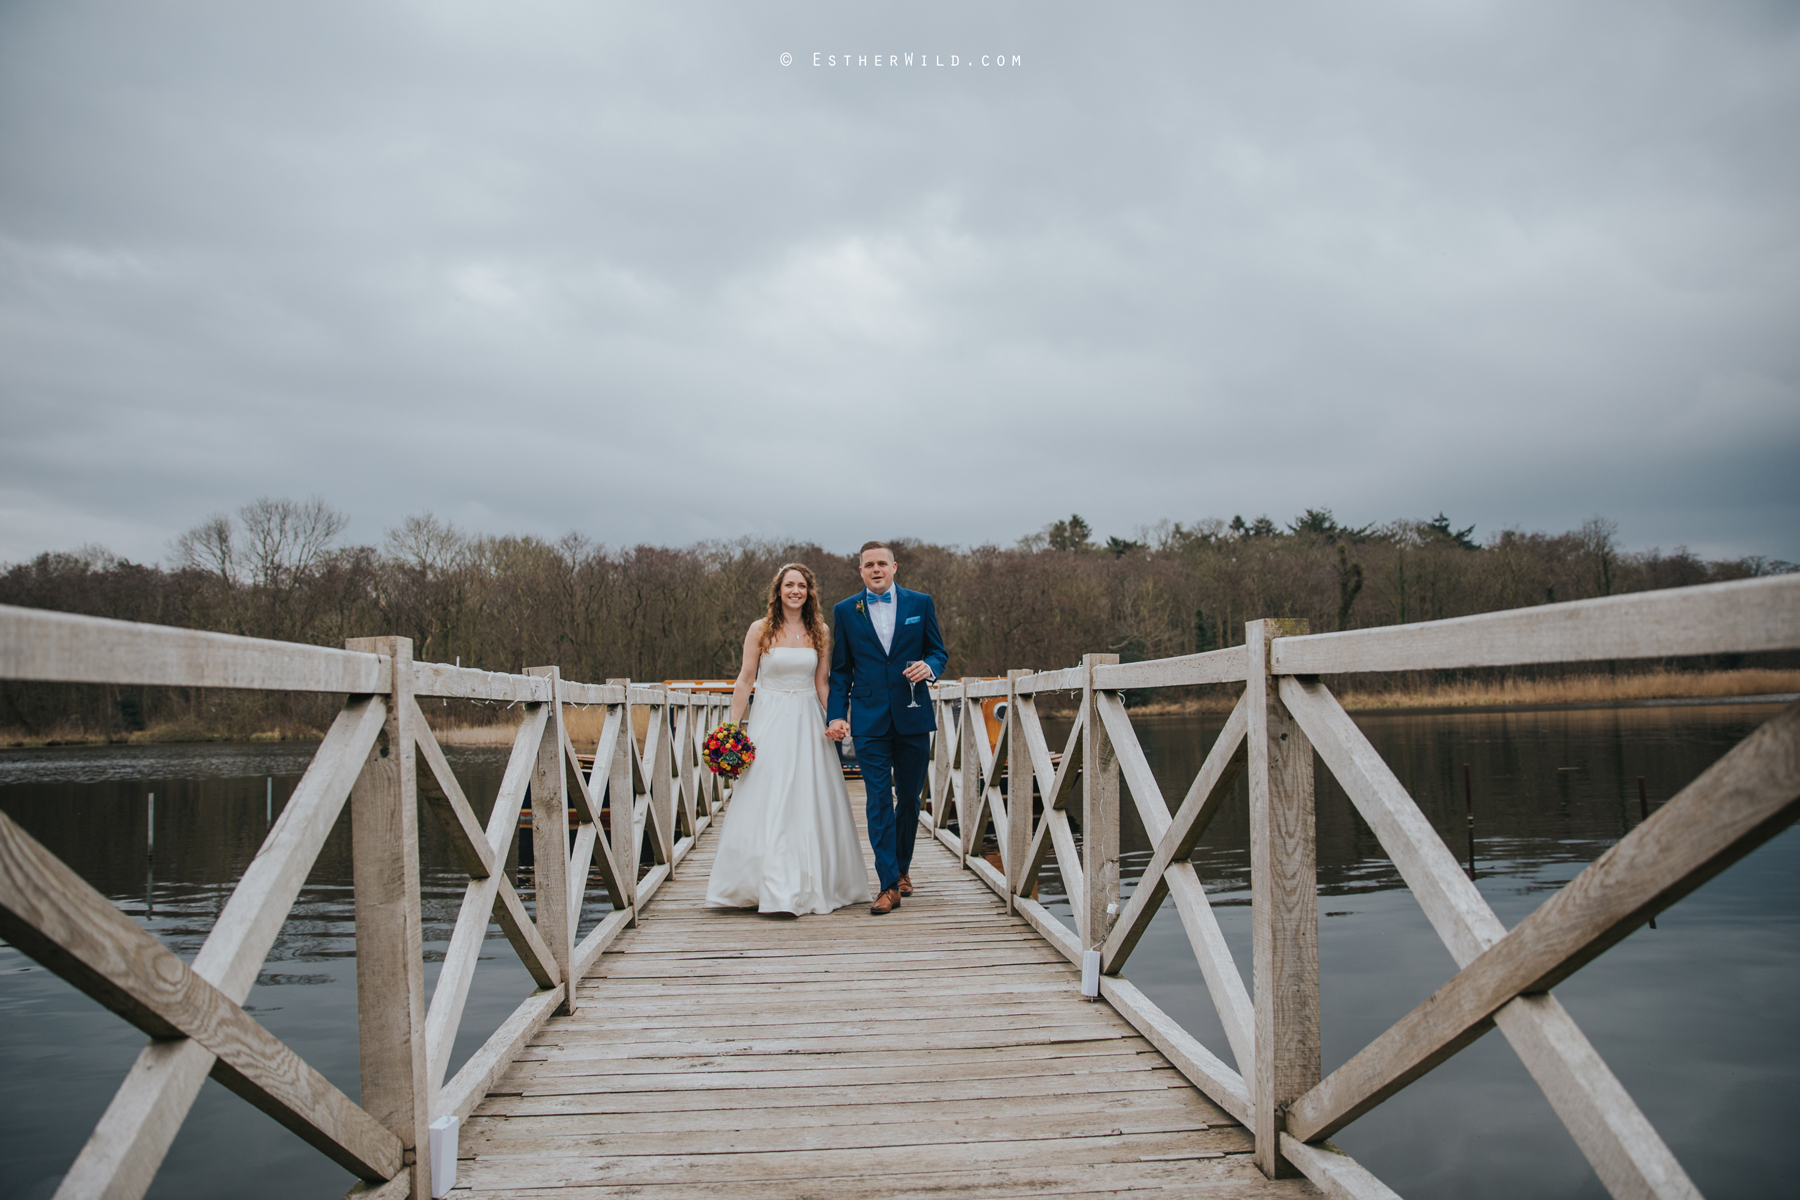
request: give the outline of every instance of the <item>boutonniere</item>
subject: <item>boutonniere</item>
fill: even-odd
[[[855,610],[860,614],[866,615],[865,602],[860,600],[855,604]]]

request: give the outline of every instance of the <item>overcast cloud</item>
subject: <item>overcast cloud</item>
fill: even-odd
[[[351,515],[354,541],[427,509],[476,531],[671,543],[751,534],[850,548],[869,535],[1005,543],[1075,510],[1106,535],[1151,522],[1332,507],[1348,523],[1448,513],[1458,525],[1564,530],[1597,513],[1617,518],[1625,544],[1800,559],[1800,11],[1784,3],[954,4],[86,4],[0,3],[0,561],[93,541],[153,561],[182,528],[260,495],[322,496]]]

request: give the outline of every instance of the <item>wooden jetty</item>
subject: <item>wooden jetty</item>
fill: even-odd
[[[1692,1198],[1698,1189],[1550,989],[1800,816],[1800,703],[1782,709],[1509,931],[1326,685],[1332,675],[1800,650],[1800,576],[1788,575],[1325,635],[1284,620],[1252,620],[1231,649],[1130,665],[1097,654],[1068,669],[942,682],[929,690],[939,718],[920,833],[919,895],[881,919],[853,910],[791,922],[700,909],[710,827],[728,797],[698,756],[724,698],[624,680],[575,684],[550,665],[511,675],[415,661],[406,638],[353,639],[342,651],[0,606],[0,679],[329,693],[346,699],[313,760],[192,961],[184,962],[0,814],[0,935],[150,1036],[56,1195],[133,1199],[145,1193],[206,1078],[214,1077],[362,1180],[351,1194],[392,1199],[445,1194],[532,1195],[1096,1194],[1151,1190],[1215,1197],[1322,1194],[1346,1200],[1384,1200],[1394,1193],[1326,1139],[1497,1027],[1614,1197]],[[1316,753],[1380,842],[1458,967],[1439,990],[1329,1074],[1322,1072],[1313,774]],[[241,1007],[329,831],[347,808],[352,832],[361,1092],[353,1102]],[[1237,703],[1182,796],[1162,794],[1124,709],[1123,691],[1212,685],[1233,689]],[[490,816],[480,822],[416,702],[423,696],[500,701],[525,711]],[[1189,856],[1240,774],[1251,800],[1252,987],[1233,960]],[[1129,982],[1123,970],[1152,916],[1168,901],[1186,931],[1227,1043],[1205,1047]],[[450,1053],[490,922],[499,923],[536,988],[453,1076]],[[470,878],[436,986],[424,988],[417,822],[424,810],[443,824]],[[1155,850],[1133,893],[1121,895],[1118,829],[1127,796]],[[528,791],[535,856],[530,908],[504,869]],[[1036,704],[1049,693],[1073,699],[1077,713],[1060,758],[1050,752]],[[1034,898],[1038,874],[1053,855],[1071,901],[1072,928]],[[571,704],[605,709],[595,746],[574,746],[562,716]],[[1077,1000],[1075,966],[1097,956],[1099,1004]],[[982,705],[1003,696],[1006,715],[991,736]],[[582,929],[589,892],[611,910]],[[991,830],[999,865],[980,853]]]
[[[703,907],[713,839],[708,836],[579,988],[579,1013],[549,1020],[494,1085],[463,1129],[456,1195],[575,1197],[999,1196],[1153,1194],[1286,1197],[1318,1194],[1301,1180],[1266,1181],[1250,1160],[1254,1143],[1243,1126],[1203,1096],[1111,1006],[1081,999],[1078,971],[933,839],[920,839],[914,873],[920,889],[897,913],[877,919],[862,905],[797,920]]]

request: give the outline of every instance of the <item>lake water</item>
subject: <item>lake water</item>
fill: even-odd
[[[1786,1014],[1800,982],[1800,833],[1788,830],[1569,979],[1557,993],[1709,1197],[1786,1194],[1784,1116],[1800,1098],[1800,1040]],[[1470,763],[1476,814],[1478,887],[1511,925],[1638,823],[1637,776],[1645,776],[1653,810],[1777,709],[1765,706],[1359,717],[1358,721],[1460,857],[1465,851],[1462,763]],[[269,779],[277,812],[311,757],[312,746],[213,746],[0,751],[0,808],[184,957],[191,958],[266,831]],[[1605,1193],[1503,1038],[1493,1032],[1335,1138],[1405,1197],[1598,1197]],[[9,947],[0,948],[0,1195],[49,1197],[144,1042],[139,1033]],[[1348,800],[1322,769],[1317,772],[1324,1060],[1329,1072],[1451,976],[1455,966]],[[352,1097],[358,1093],[349,829],[339,821],[246,1005],[273,1031]],[[210,1080],[151,1192],[151,1196],[341,1196],[350,1176]],[[1230,1055],[1180,925],[1166,905],[1125,970],[1158,1004],[1229,1061]],[[1242,971],[1250,971],[1247,812],[1241,783],[1194,856]],[[475,979],[455,1054],[460,1063],[531,989],[530,979],[496,928]],[[1211,717],[1148,717],[1135,722],[1165,795],[1180,798],[1221,722]],[[427,983],[432,982],[466,883],[432,817],[421,816]],[[479,816],[487,813],[504,766],[505,750],[450,750],[450,758]],[[1149,855],[1128,801],[1123,839],[1128,889]],[[145,862],[145,793],[156,792],[156,859]],[[1057,907],[1055,871],[1047,873],[1043,898]],[[582,926],[606,910],[592,904]]]

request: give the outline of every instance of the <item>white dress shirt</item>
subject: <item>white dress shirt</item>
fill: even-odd
[[[889,594],[894,598],[886,603],[865,602],[873,627],[885,653],[890,653],[897,619],[897,594],[890,584]],[[866,595],[872,590],[866,588]]]

